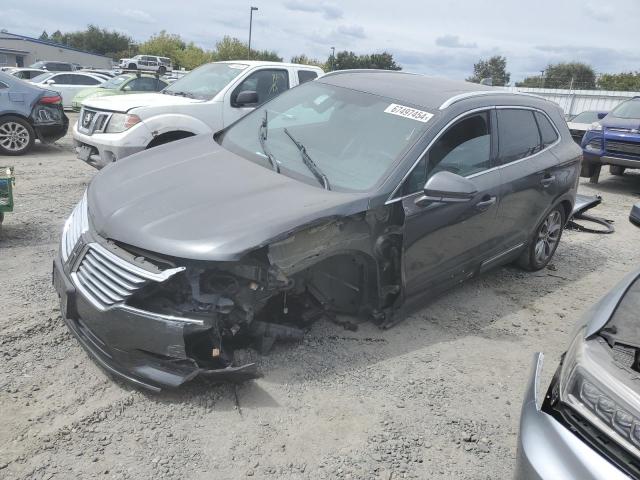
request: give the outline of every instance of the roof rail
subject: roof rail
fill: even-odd
[[[444,102],[440,105],[439,110],[443,110],[456,103],[462,100],[478,96],[489,95],[499,95],[503,94],[512,95],[518,95],[532,97],[548,101],[547,99],[541,96],[533,94],[522,92],[511,92],[503,90],[480,90],[478,91],[467,92],[460,94],[456,95],[450,98]]]

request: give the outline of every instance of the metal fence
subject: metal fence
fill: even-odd
[[[615,91],[595,90],[581,90],[515,87],[505,87],[506,91],[532,93],[544,97],[559,104],[567,116],[574,115],[588,110],[605,111],[609,111],[622,102],[636,96],[640,96],[640,92]]]

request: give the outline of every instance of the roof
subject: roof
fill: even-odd
[[[0,47],[0,53],[20,54],[26,54],[30,53],[28,51],[15,49],[5,48]]]
[[[83,50],[77,48],[62,44],[54,42],[39,39],[9,32],[4,31],[0,33],[0,40],[13,40],[18,39],[31,42],[47,45],[53,46],[64,49],[83,53],[87,54],[111,59],[111,57],[104,55],[91,52]],[[9,35],[12,37],[7,37],[3,35]],[[24,53],[30,53],[28,52],[21,52]]]
[[[311,69],[316,69],[323,70],[319,67],[314,65],[300,64],[291,63],[283,62],[267,61],[255,60],[229,60],[225,61],[219,61],[214,63],[238,64],[247,65],[251,67],[257,66],[292,67],[303,67]]]
[[[505,93],[496,88],[468,82],[428,76],[412,73],[383,70],[342,70],[328,73],[317,81],[395,99],[405,103],[421,106],[432,111],[438,110],[446,101],[459,95],[470,94],[477,92],[488,92]]]

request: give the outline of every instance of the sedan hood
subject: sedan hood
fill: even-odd
[[[100,110],[105,110],[119,112],[127,112],[133,108],[142,107],[167,107],[197,103],[201,103],[205,100],[188,98],[183,96],[179,96],[159,93],[145,93],[141,94],[119,95],[104,98],[91,98],[86,100],[83,105]]]
[[[236,260],[248,251],[266,244],[300,228],[331,217],[353,214],[367,210],[368,195],[333,192],[295,180],[238,156],[222,148],[208,135],[201,135],[154,148],[123,159],[102,170],[95,178],[88,190],[89,214],[93,227],[100,236],[160,254],[187,259],[214,261]]]

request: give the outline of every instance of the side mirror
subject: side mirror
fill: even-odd
[[[601,112],[597,114],[597,118],[600,119],[602,119],[606,117],[607,115],[607,113]]]
[[[235,102],[236,106],[243,106],[250,105],[258,103],[258,95],[256,91],[241,91],[237,96]]]
[[[47,85],[51,85],[55,84],[55,80],[54,79],[50,79],[43,82]]]
[[[424,188],[424,195],[416,199],[415,203],[419,206],[429,202],[456,203],[461,203],[470,201],[478,191],[473,182],[459,175],[446,171],[440,171],[432,176],[427,182]]]

